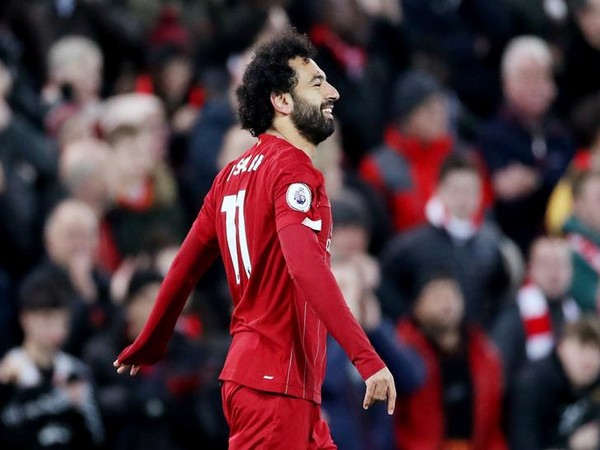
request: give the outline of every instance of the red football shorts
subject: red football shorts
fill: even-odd
[[[257,390],[232,382],[224,381],[222,387],[222,398],[223,410],[230,429],[229,442],[229,450],[336,450],[337,446],[333,443],[328,425],[320,416],[320,406],[307,400]]]

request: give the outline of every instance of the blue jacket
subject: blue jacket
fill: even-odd
[[[333,439],[340,449],[349,450],[395,450],[393,432],[393,418],[387,414],[386,404],[379,402],[366,411],[361,408],[365,392],[364,382],[339,345],[330,337],[328,341],[327,372],[322,388],[323,410],[330,427]],[[418,389],[425,381],[425,368],[419,356],[399,341],[391,322],[385,321],[376,329],[367,334],[376,351],[384,361],[394,377],[398,395],[408,394]]]

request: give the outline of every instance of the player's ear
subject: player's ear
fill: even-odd
[[[285,115],[289,115],[292,111],[293,107],[293,101],[290,93],[280,93],[272,92],[270,96],[270,100],[276,112],[278,112]]]

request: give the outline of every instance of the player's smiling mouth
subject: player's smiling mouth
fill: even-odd
[[[333,116],[333,105],[331,104],[327,105],[326,105],[322,108],[322,112],[331,116]]]

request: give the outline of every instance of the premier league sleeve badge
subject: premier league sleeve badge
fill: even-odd
[[[286,195],[287,204],[293,209],[302,212],[306,212],[310,209],[312,200],[312,196],[311,192],[309,188],[306,184],[300,183],[292,183],[288,188]]]

